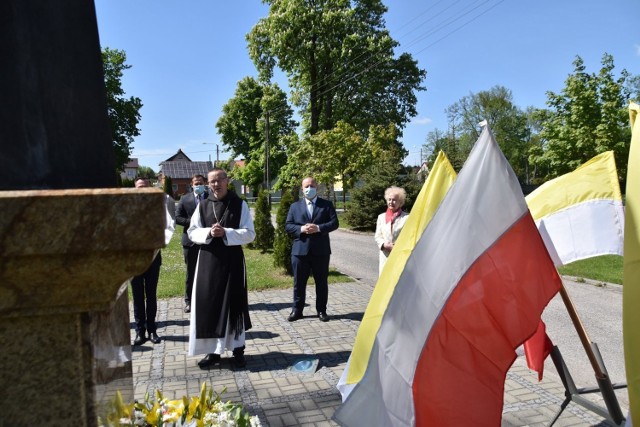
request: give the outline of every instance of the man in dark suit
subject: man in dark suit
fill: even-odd
[[[183,233],[181,239],[181,243],[183,247],[183,253],[186,266],[185,293],[185,313],[190,313],[191,309],[191,300],[194,276],[200,246],[193,243],[189,238],[187,232],[190,225],[190,220],[200,201],[205,200],[208,196],[206,189],[204,176],[196,173],[192,178],[191,183],[193,191],[182,196],[180,199],[176,212],[176,223],[183,226]]]
[[[317,197],[317,183],[313,177],[303,178],[302,187],[303,198],[290,206],[285,225],[286,232],[294,238],[292,249],[292,265],[294,277],[293,302],[292,310],[288,318],[290,322],[303,318],[303,312],[306,294],[306,287],[309,276],[313,274],[316,290],[316,309],[320,320],[324,322],[329,320],[326,310],[328,297],[328,281],[329,263],[331,251],[329,233],[338,228],[339,224],[336,212],[333,205],[330,201]]]

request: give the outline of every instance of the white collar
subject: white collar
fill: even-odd
[[[305,198],[306,204],[316,204],[317,198],[317,196],[315,197],[314,198],[310,200]]]

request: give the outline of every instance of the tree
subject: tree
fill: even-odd
[[[150,179],[156,179],[156,174],[152,168],[145,166],[140,166],[138,167],[137,176],[140,177]]]
[[[378,126],[371,126],[366,140],[352,125],[339,121],[334,129],[323,131],[307,137],[304,141],[291,144],[292,150],[287,167],[282,170],[279,182],[289,180],[288,185],[280,184],[281,188],[296,188],[304,176],[314,176],[317,182],[325,184],[328,189],[333,188],[338,180],[342,183],[343,191],[343,203],[346,192],[353,188],[358,179],[384,150],[394,150],[398,163],[404,155],[403,151],[395,144],[396,137],[395,128],[393,123],[386,127]]]
[[[165,176],[163,180],[163,191],[168,195],[172,197],[174,196],[173,189],[172,180],[170,176]]]
[[[547,172],[545,178],[549,179],[571,171],[596,155],[609,150],[614,151],[619,177],[625,177],[630,141],[630,133],[627,108],[630,95],[625,83],[629,75],[624,69],[616,79],[613,74],[614,61],[612,56],[605,53],[602,58],[600,73],[588,73],[582,59],[578,55],[573,63],[575,71],[567,77],[564,88],[561,93],[547,92],[547,102],[548,110],[539,112],[539,117],[544,117],[540,134],[541,146],[533,148],[530,158],[532,163],[543,167]]]
[[[291,263],[292,239],[287,233],[285,229],[286,219],[290,206],[294,201],[290,191],[284,190],[281,197],[279,206],[276,215],[276,224],[274,244],[274,254],[274,267],[281,267],[287,275],[292,275],[293,271]]]
[[[260,250],[264,253],[268,250],[273,248],[274,240],[274,227],[271,220],[270,206],[267,192],[261,189],[258,193],[255,209],[254,225],[256,234],[255,240],[252,242],[252,246]]]
[[[387,9],[380,0],[356,0],[352,1],[334,0],[315,1],[307,0],[264,0],[270,6],[269,15],[258,22],[247,36],[250,55],[260,74],[261,80],[270,81],[276,65],[287,74],[293,93],[293,104],[302,109],[304,131],[311,136],[323,130],[332,130],[340,120],[351,125],[366,138],[370,125],[395,125],[399,135],[410,118],[416,115],[416,91],[424,89],[421,84],[426,74],[406,52],[394,58],[394,49],[399,45],[390,36],[384,25],[383,15]]]
[[[445,151],[457,170],[461,167],[480,134],[479,122],[486,120],[495,136],[500,147],[521,182],[527,182],[526,170],[528,170],[529,132],[527,125],[527,115],[514,104],[511,91],[503,86],[495,86],[489,90],[469,94],[447,108],[447,114],[451,127],[456,130],[457,150]]]
[[[246,77],[238,82],[234,96],[223,107],[223,113],[216,124],[221,140],[231,153],[231,157],[245,157],[245,167],[234,172],[234,177],[241,179],[251,188],[257,188],[264,182],[266,134],[266,122],[268,113],[269,127],[269,165],[270,169],[277,172],[286,161],[287,146],[283,137],[292,133],[297,125],[292,118],[293,112],[287,102],[286,94],[281,90],[277,84],[262,84],[252,77]]]
[[[124,170],[124,166],[129,160],[134,137],[139,135],[140,131],[137,127],[141,117],[139,111],[142,106],[141,100],[137,97],[126,98],[121,83],[124,70],[132,67],[126,64],[126,53],[122,50],[111,49],[105,46],[102,50],[102,55],[109,122],[110,123],[117,170],[120,171]]]
[[[403,182],[401,177],[401,173],[403,169],[397,155],[392,149],[383,153],[362,177],[362,185],[354,189],[351,193],[351,208],[345,214],[345,219],[353,228],[364,230],[375,231],[377,216],[386,210],[386,203],[384,200],[384,191],[389,187],[393,185],[402,186]]]

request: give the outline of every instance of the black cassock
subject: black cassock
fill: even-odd
[[[201,245],[199,254],[195,288],[195,330],[197,339],[216,338],[224,338],[227,331],[227,321],[230,321],[229,332],[237,339],[240,333],[250,329],[252,325],[249,317],[244,254],[241,245],[226,246],[221,238],[213,238],[209,244]],[[205,228],[209,228],[218,221],[223,227],[237,229],[240,225],[243,200],[230,190],[224,200],[214,199],[212,195],[199,204],[199,214]]]

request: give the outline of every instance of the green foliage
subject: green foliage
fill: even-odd
[[[223,107],[223,113],[216,124],[222,142],[230,149],[232,157],[242,156],[245,160],[245,167],[234,171],[234,177],[240,179],[253,190],[259,188],[264,181],[267,127],[267,114],[269,123],[268,133],[269,137],[269,163],[270,175],[275,176],[286,160],[286,153],[288,149],[285,136],[293,133],[297,124],[292,118],[293,112],[287,101],[286,93],[281,90],[277,84],[262,84],[251,77],[246,77],[238,82],[234,96]]]
[[[333,129],[339,120],[346,121],[362,135],[366,135],[371,125],[395,125],[399,133],[408,121],[417,114],[415,91],[424,90],[421,84],[426,74],[406,52],[394,58],[394,49],[400,45],[390,37],[383,16],[387,9],[380,0],[327,0],[311,4],[305,0],[264,0],[270,7],[268,16],[260,20],[247,36],[249,51],[262,81],[270,81],[276,65],[287,74],[293,95],[293,104],[302,108],[304,134],[313,135],[320,131]]]
[[[138,168],[137,175],[138,177],[145,178],[152,180],[156,179],[157,176],[153,169],[149,167],[145,166],[139,166]]]
[[[137,127],[141,117],[139,111],[142,106],[141,100],[136,97],[126,98],[121,83],[124,70],[132,67],[126,64],[126,51],[104,47],[102,51],[102,55],[109,122],[110,122],[117,169],[119,171],[124,170],[124,166],[129,160],[134,137],[139,135],[140,131]]]
[[[520,182],[528,182],[528,159],[530,144],[530,130],[528,126],[527,114],[513,104],[511,90],[501,86],[495,86],[489,90],[469,94],[447,108],[450,131],[446,133],[437,129],[428,134],[424,148],[432,165],[440,149],[444,151],[457,172],[461,169],[468,155],[480,134],[480,128],[477,124],[486,119],[505,156],[509,161]]]
[[[545,179],[550,179],[572,171],[596,155],[613,149],[620,178],[625,176],[631,135],[628,120],[628,112],[629,90],[626,82],[629,75],[626,70],[622,70],[618,79],[613,76],[614,64],[613,57],[605,53],[602,58],[600,73],[588,73],[582,59],[578,56],[573,63],[575,71],[567,77],[564,89],[558,94],[547,91],[547,104],[549,109],[536,113],[542,125],[540,133],[541,143],[532,148],[530,159],[544,174]]]
[[[377,216],[386,210],[386,203],[384,199],[384,193],[387,188],[393,185],[403,187],[407,180],[401,174],[403,169],[396,156],[391,153],[386,153],[386,155],[381,157],[362,177],[362,185],[354,189],[351,193],[351,203],[350,208],[344,215],[347,222],[356,229],[374,231],[376,226]],[[404,210],[409,210],[415,199],[415,196],[411,199],[408,192]]]
[[[129,188],[130,187],[135,187],[135,181],[134,179],[122,178],[120,184],[121,187]]]
[[[163,191],[170,196],[173,197],[173,191],[172,180],[170,176],[166,176],[164,177],[163,186]]]
[[[282,194],[276,217],[276,223],[274,247],[274,251],[273,255],[274,261],[274,266],[282,268],[288,276],[293,274],[291,262],[292,240],[285,230],[285,225],[288,212],[291,205],[294,201],[290,191],[284,190]]]
[[[274,227],[271,220],[271,211],[267,192],[263,190],[259,191],[255,206],[254,224],[256,235],[254,242],[252,242],[252,247],[259,249],[263,252],[273,248],[274,242]]]

